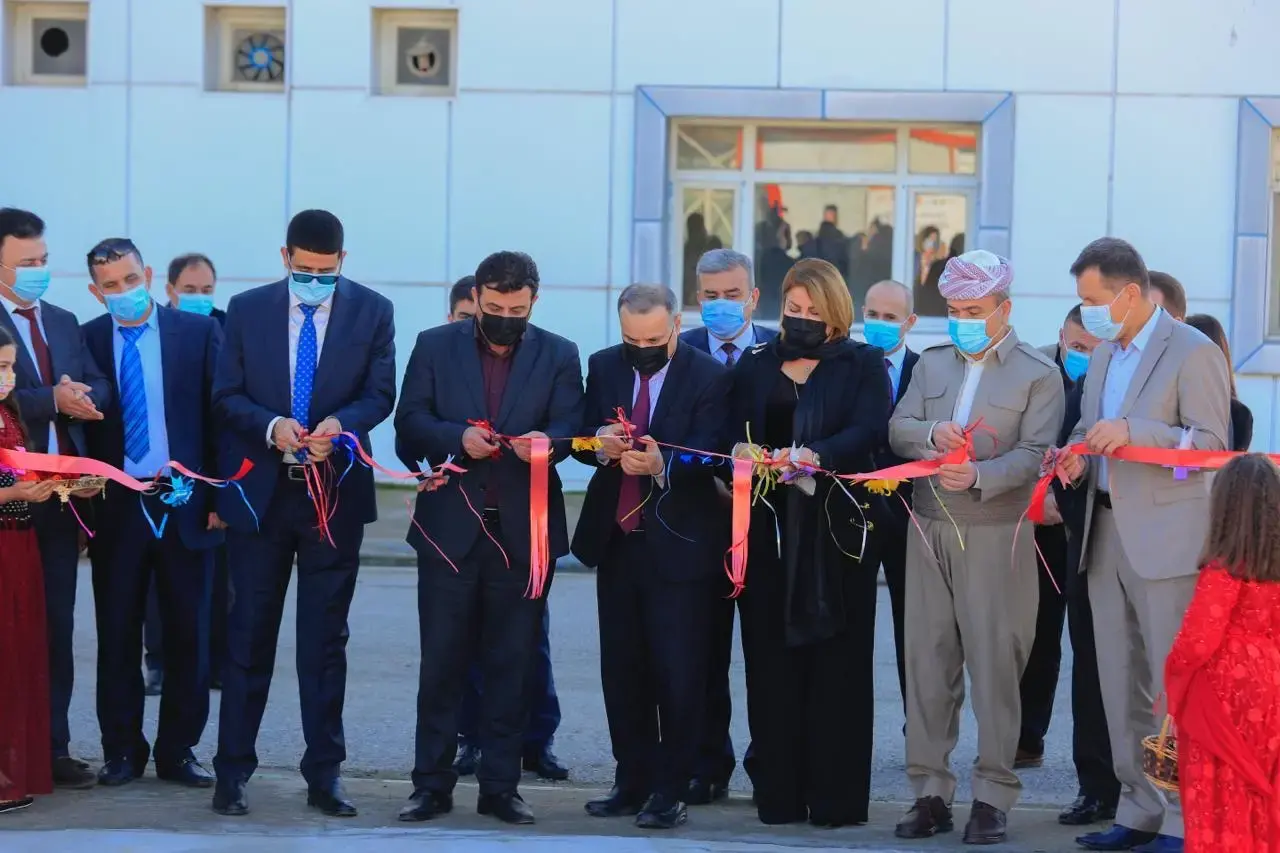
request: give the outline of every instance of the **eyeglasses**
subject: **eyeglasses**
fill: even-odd
[[[335,285],[340,277],[341,273],[341,268],[331,273],[311,273],[301,272],[294,270],[290,266],[290,272],[293,280],[301,284],[308,284],[314,281],[324,286]]]
[[[91,265],[96,265],[110,263],[132,255],[140,256],[140,252],[132,241],[126,238],[108,238],[95,246],[88,254],[88,260]]]

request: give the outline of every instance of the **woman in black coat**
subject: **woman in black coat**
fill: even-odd
[[[810,482],[778,486],[752,508],[745,590],[742,595],[742,637],[746,662],[748,713],[755,751],[753,778],[759,819],[768,825],[804,821],[823,826],[857,825],[867,821],[873,735],[873,653],[878,561],[864,528],[867,494],[861,486],[844,485],[862,507],[856,507],[832,478],[819,475]],[[816,258],[795,263],[782,282],[784,310],[779,338],[745,352],[735,369],[729,422],[736,455],[745,455],[749,440],[772,449],[796,447],[794,457],[843,474],[874,470],[874,451],[884,443],[891,406],[891,387],[881,350],[849,339],[854,307],[843,279],[833,265]]]
[[[1230,404],[1231,450],[1243,452],[1248,450],[1251,443],[1253,431],[1253,416],[1249,407],[1238,399],[1229,345],[1222,325],[1215,317],[1205,314],[1195,314],[1187,317],[1185,323],[1200,331],[1212,340],[1222,351],[1227,360],[1231,397]]]

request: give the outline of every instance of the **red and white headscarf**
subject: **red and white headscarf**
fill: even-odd
[[[969,300],[980,299],[994,293],[1008,293],[1013,280],[1013,270],[1009,261],[989,251],[977,249],[949,259],[939,280],[939,292],[946,300]]]

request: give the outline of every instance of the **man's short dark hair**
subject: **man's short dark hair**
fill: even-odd
[[[1136,282],[1145,296],[1148,292],[1150,285],[1149,273],[1140,254],[1132,244],[1118,238],[1104,237],[1087,244],[1070,268],[1070,274],[1077,278],[1089,269],[1096,268],[1111,290],[1118,291],[1129,282]]]
[[[286,247],[291,256],[296,249],[323,255],[334,255],[343,252],[344,236],[344,229],[339,219],[329,211],[318,209],[308,209],[300,212],[293,217],[287,228]]]
[[[88,270],[92,279],[96,267],[111,263],[132,256],[136,258],[140,267],[145,265],[139,250],[131,240],[127,238],[112,237],[104,239],[98,243],[87,253],[86,258]]]
[[[2,248],[5,239],[11,237],[18,239],[32,239],[42,237],[45,231],[45,223],[40,217],[29,211],[8,207],[0,209],[0,248]]]
[[[1081,311],[1082,305],[1078,303],[1072,307],[1066,316],[1066,322],[1075,324],[1083,327],[1082,313]]]
[[[1178,280],[1168,273],[1157,271],[1149,271],[1149,286],[1161,293],[1165,309],[1176,318],[1185,318],[1187,314],[1187,298],[1185,288]]]
[[[452,315],[455,311],[458,304],[463,301],[469,301],[473,299],[472,291],[476,284],[476,280],[475,276],[469,275],[461,278],[452,285],[449,297],[449,313]]]
[[[206,255],[199,253],[186,253],[175,258],[169,263],[167,278],[168,284],[176,284],[180,275],[189,268],[202,264],[207,265],[216,280],[217,274],[213,262]]]
[[[499,251],[488,256],[479,265],[475,274],[477,288],[487,288],[502,293],[512,293],[528,287],[536,297],[539,286],[539,276],[536,264],[527,253],[513,251]]]

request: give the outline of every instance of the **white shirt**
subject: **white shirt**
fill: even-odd
[[[891,382],[892,398],[895,403],[897,402],[903,371],[907,347],[903,343],[893,353],[886,355],[885,359],[889,362],[887,368]]]
[[[1158,307],[1127,347],[1122,347],[1117,343],[1103,344],[1111,347],[1111,357],[1108,365],[1101,397],[1101,420],[1119,419],[1121,409],[1144,352],[1147,348],[1163,309]],[[1099,461],[1098,489],[1109,492],[1109,470],[1108,461],[1104,455]]]
[[[301,309],[301,303],[291,291],[289,297],[289,317],[288,340],[290,388],[291,396],[295,377],[298,345],[305,317]],[[318,306],[313,316],[313,322],[316,334],[317,354],[317,366],[321,355],[327,327],[331,315],[332,295]],[[291,413],[273,418],[267,428],[266,441],[269,446],[274,446],[272,436],[275,425],[286,417],[292,417]],[[297,464],[297,459],[291,454],[283,454],[284,462],[288,464]]]
[[[735,364],[741,357],[744,351],[755,345],[754,322],[747,322],[743,330],[734,338],[728,341],[721,340],[708,331],[708,340],[712,356],[723,365],[727,364],[728,356],[723,347],[730,343],[734,345]]]
[[[124,459],[124,472],[136,478],[152,478],[161,473],[161,469],[170,461],[164,392],[164,370],[157,312],[154,305],[144,326],[146,330],[138,338],[136,344],[142,367],[146,397],[149,450],[140,460],[132,460],[126,455]],[[120,324],[113,319],[112,347],[119,399],[123,401],[123,390],[121,386],[121,362],[125,342],[120,330]]]
[[[0,299],[10,313],[13,324],[35,367],[38,379],[42,381],[47,379],[40,374],[40,363],[35,354],[31,331],[31,324],[27,318],[16,313],[19,306],[5,299]],[[57,454],[62,452],[57,440],[56,415],[55,419],[51,419],[49,424],[47,445],[49,454]],[[48,339],[43,322],[41,303],[38,299],[31,307],[35,307],[35,319],[41,335],[48,346]],[[50,385],[56,384],[56,378],[48,377]],[[57,408],[55,399],[55,413]]]

